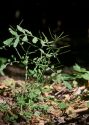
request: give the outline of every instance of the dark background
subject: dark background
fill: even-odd
[[[75,63],[82,63],[86,65],[89,65],[89,45],[88,36],[89,16],[89,4],[87,1],[81,0],[7,0],[9,1],[2,0],[0,4],[0,40],[1,42],[7,38],[8,38],[9,34],[8,29],[11,24],[11,26],[15,26],[23,21],[22,22],[21,26],[28,29],[36,35],[38,35],[39,32],[44,32],[49,38],[49,33],[48,29],[50,28],[53,33],[56,34],[60,34],[63,30],[65,34],[69,35],[69,36],[71,39],[70,43],[71,47],[71,52],[66,54],[61,57],[62,61],[65,65],[71,65]]]

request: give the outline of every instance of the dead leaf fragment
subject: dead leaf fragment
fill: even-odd
[[[9,88],[3,83],[0,84],[0,89]]]
[[[40,120],[38,125],[45,125],[45,121],[44,120]]]
[[[65,94],[64,97],[65,97],[65,101],[69,101],[70,99],[70,95],[69,94]]]
[[[58,91],[62,89],[63,88],[59,85],[61,84],[54,84],[53,87],[54,90]]]
[[[56,117],[60,116],[62,112],[60,109],[56,109],[52,107],[51,106],[48,112],[49,113],[55,116]]]

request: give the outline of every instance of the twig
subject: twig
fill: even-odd
[[[86,107],[84,108],[75,110],[75,113],[80,113],[88,110],[88,108]]]

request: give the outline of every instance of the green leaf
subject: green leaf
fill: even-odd
[[[39,41],[41,42],[42,47],[46,46],[45,42],[43,40]]]
[[[27,33],[32,36],[32,33],[26,29],[24,29],[26,33]]]
[[[11,46],[14,38],[10,38],[8,39],[3,42],[5,44],[3,45]]]
[[[62,79],[61,74],[57,74],[56,79],[57,82],[60,83],[61,83]]]
[[[89,100],[87,103],[87,107],[89,108]]]
[[[8,104],[4,103],[0,103],[0,111],[3,112],[7,111],[9,107]]]
[[[32,40],[33,43],[37,43],[38,39],[37,37],[34,37]]]
[[[7,62],[7,58],[1,57],[0,58],[0,64],[6,63]]]
[[[22,39],[22,41],[25,41],[23,42],[28,41],[27,35],[26,37],[25,35]]]
[[[63,73],[65,74],[62,74],[62,78],[64,82],[65,81],[70,80],[74,78],[72,75],[67,74]]]
[[[17,29],[21,32],[25,34],[25,30],[21,27],[18,25],[17,24]]]
[[[28,63],[28,59],[27,61],[26,59],[21,62],[26,66]]]
[[[66,109],[67,107],[67,105],[63,102],[59,103],[60,110],[61,109]]]
[[[38,49],[40,50],[40,52],[44,54],[45,53],[42,49]]]
[[[81,76],[86,80],[89,80],[89,73],[86,73]]]
[[[40,89],[36,88],[38,89],[35,89],[35,94],[40,95],[41,93]]]
[[[13,45],[14,48],[16,48],[19,42],[19,35],[15,40],[14,44]]]
[[[25,105],[25,97],[24,99],[23,95],[19,96],[17,98],[17,104],[20,105]]]
[[[62,70],[57,70],[58,75],[60,73],[61,73]]]
[[[32,112],[28,112],[27,110],[27,112],[25,111],[24,110],[23,115],[27,120],[28,117],[28,119],[32,117]]]
[[[50,58],[51,57],[53,56],[50,54],[46,54],[46,56]]]
[[[17,36],[18,36],[17,32],[12,30],[13,29],[9,28],[9,31],[12,35]]]
[[[40,116],[41,113],[39,111],[35,111],[34,115],[36,116]]]
[[[85,68],[81,68],[81,72],[83,73],[87,71],[86,70]]]
[[[49,106],[45,104],[43,105],[41,105],[40,108],[41,109],[47,112],[49,108]]]
[[[0,74],[3,75],[4,75],[3,69],[4,70],[6,68],[7,64],[2,64],[0,67]]]
[[[71,90],[72,88],[71,84],[69,82],[65,81],[63,81],[63,83],[65,86],[66,87]]]
[[[80,67],[77,63],[74,67],[73,65],[73,69],[80,72]]]
[[[85,68],[81,68],[77,63],[74,67],[73,65],[73,69],[76,71],[81,72],[86,72],[86,69]]]
[[[29,73],[30,75],[34,75],[34,70],[30,70],[29,68]]]

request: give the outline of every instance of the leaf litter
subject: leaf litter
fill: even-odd
[[[30,94],[33,96],[29,99],[33,98],[34,102],[35,103],[29,101],[29,103],[30,107],[28,105],[21,103],[25,101],[23,97],[24,95],[22,97],[20,101],[19,99],[19,103],[18,106],[15,98],[16,94],[23,93],[24,93],[23,90],[26,83],[22,80],[17,80],[6,76],[0,78],[0,121],[2,124],[3,125],[27,125],[78,125],[80,124],[85,125],[89,125],[89,89],[87,84],[87,86],[83,84],[82,86],[78,86],[76,82],[78,81],[72,81],[73,85],[73,89],[69,89],[63,84],[58,83],[54,82],[51,84],[47,84],[46,82],[46,85],[42,86],[42,91],[36,92],[35,95],[32,95],[34,92]],[[24,111],[21,111],[21,108],[19,108],[19,105],[22,106]],[[32,83],[32,78],[31,80],[31,84],[35,84],[33,83],[35,82]],[[30,84],[30,80],[29,78],[29,82]],[[38,96],[40,97],[38,98],[37,96]],[[35,100],[36,98],[37,98],[37,100]],[[31,103],[33,104],[31,105],[30,105]],[[23,116],[27,115],[26,116],[26,117]],[[30,115],[29,113],[30,111]],[[32,116],[31,114],[32,112]]]

